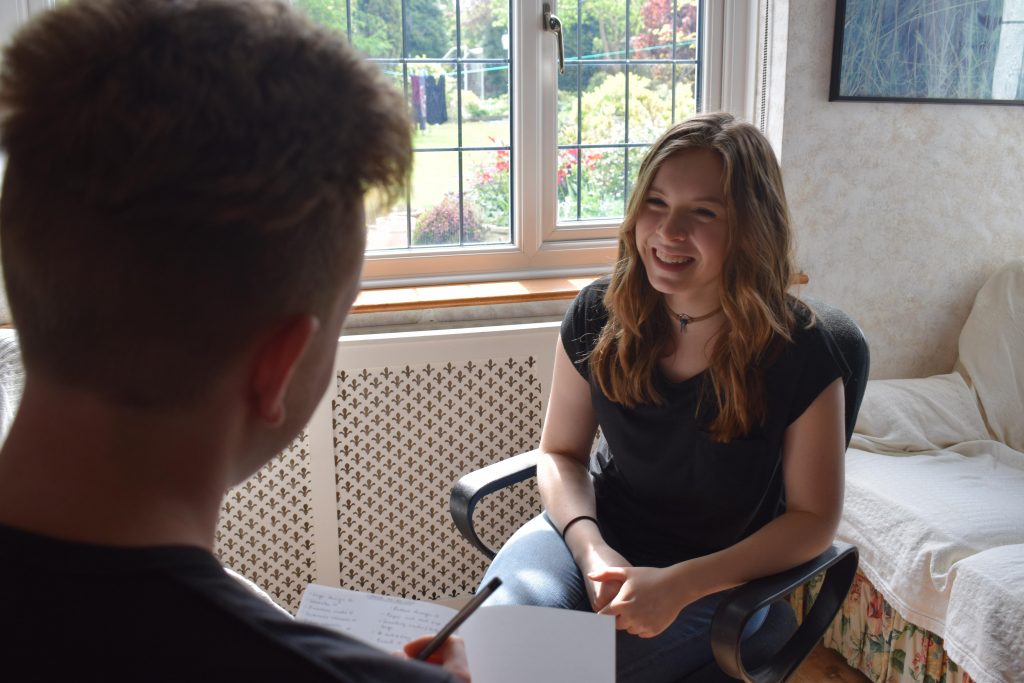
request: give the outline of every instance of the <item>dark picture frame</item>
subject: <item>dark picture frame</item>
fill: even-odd
[[[882,101],[1009,105],[1024,105],[1024,14],[1016,16],[1019,3],[1009,3],[1010,13],[1004,0],[836,0],[835,24],[829,101]]]

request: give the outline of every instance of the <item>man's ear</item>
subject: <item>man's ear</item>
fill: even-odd
[[[319,327],[319,320],[311,314],[295,315],[281,323],[266,336],[254,362],[251,386],[252,390],[253,408],[257,418],[272,426],[283,423],[285,416],[284,399],[297,366]]]

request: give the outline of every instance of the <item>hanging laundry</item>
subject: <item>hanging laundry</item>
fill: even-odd
[[[438,112],[442,123],[448,121],[446,102],[445,76],[443,75],[438,76],[437,85],[437,100]]]
[[[444,87],[444,75],[440,76],[437,80],[432,76],[427,75],[424,80],[426,100],[426,117],[427,123],[434,124],[438,124],[446,122],[447,118]]]
[[[426,94],[424,84],[424,77],[419,75],[413,75],[410,77],[411,89],[411,107],[415,124],[421,130],[425,130],[427,121],[426,112]]]

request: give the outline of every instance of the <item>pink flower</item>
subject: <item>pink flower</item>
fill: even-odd
[[[876,618],[881,619],[883,615],[883,599],[880,593],[875,592],[871,597],[870,601],[867,607],[867,614],[868,618]]]
[[[852,603],[856,603],[860,599],[861,593],[861,581],[859,577],[856,577],[851,588],[848,599]]]

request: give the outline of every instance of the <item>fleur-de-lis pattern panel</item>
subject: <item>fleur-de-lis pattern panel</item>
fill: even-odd
[[[229,490],[222,503],[214,550],[221,562],[254,582],[268,593],[280,605],[295,614],[305,587],[314,580],[316,555],[313,540],[313,517],[310,503],[312,482],[310,467],[310,449],[306,432],[302,432],[294,442],[246,481]]]
[[[535,369],[536,359],[529,357],[412,365],[338,372],[334,411],[334,431],[341,586],[354,590],[430,600],[466,595],[474,590],[487,566],[487,560],[457,533],[448,510],[452,483],[464,473],[538,446],[542,420],[542,387]],[[478,506],[475,519],[484,541],[496,547],[541,509],[539,496],[532,480],[486,497]]]

